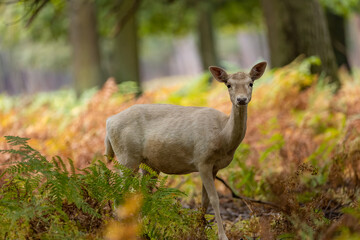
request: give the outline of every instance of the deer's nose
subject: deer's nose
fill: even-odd
[[[236,99],[238,104],[245,105],[247,102],[247,98],[241,97],[239,97]]]

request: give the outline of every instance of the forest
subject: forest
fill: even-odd
[[[360,239],[360,8],[360,0],[203,0],[119,0],[0,0],[0,239],[107,239],[111,240],[154,239],[338,239]],[[135,172],[105,154],[106,122],[108,118],[138,104],[166,104],[212,108],[231,116],[235,105],[229,95],[232,87],[219,81],[209,67],[218,66],[230,73],[243,72],[251,75],[253,65],[266,61],[266,73],[251,82],[252,94],[247,106],[246,135],[235,151],[232,162],[213,176],[222,222],[219,226],[212,197],[208,209],[202,209],[204,188],[202,172],[178,175],[163,174],[143,163]],[[220,235],[222,225],[227,236]]]

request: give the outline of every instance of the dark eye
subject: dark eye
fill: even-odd
[[[250,83],[249,86],[252,87],[253,87],[253,83]]]
[[[231,88],[231,85],[229,84],[228,83],[227,88]]]

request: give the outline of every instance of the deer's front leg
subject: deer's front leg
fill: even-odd
[[[215,188],[213,172],[213,166],[209,165],[202,165],[199,170],[201,179],[202,179],[203,185],[208,196],[208,198],[214,210],[215,214],[215,219],[217,223],[218,227],[218,235],[220,240],[228,240],[228,238],[226,237],[222,222],[221,216],[220,215],[219,202],[219,198]],[[203,199],[204,201],[204,197],[203,195]]]
[[[204,213],[205,214],[208,208],[209,204],[209,198],[205,188],[204,184],[202,184],[202,210]],[[213,176],[214,182],[217,172],[217,171],[215,172],[213,172]]]

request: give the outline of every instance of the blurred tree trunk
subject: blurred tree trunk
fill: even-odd
[[[334,13],[329,9],[326,9],[326,16],[327,18],[331,42],[334,52],[336,60],[338,66],[345,66],[349,71],[351,70],[347,55],[346,33],[345,32],[345,20],[344,16],[341,16]]]
[[[216,50],[216,46],[214,32],[214,28],[212,20],[212,15],[213,13],[211,4],[206,2],[201,2],[197,3],[198,15],[198,25],[197,23],[198,31],[198,41],[199,41],[198,45],[202,63],[203,69],[205,71],[207,71],[209,66],[219,66],[219,62],[218,57]]]
[[[114,53],[112,65],[111,70],[110,68],[111,73],[115,78],[117,82],[131,81],[135,81],[140,89],[140,81],[139,52],[138,45],[139,40],[137,32],[137,21],[136,14],[138,6],[140,2],[139,0],[124,0],[121,4],[120,10],[118,14],[118,23],[116,35],[114,41]],[[139,89],[139,93],[142,91]]]
[[[0,54],[0,93],[7,92],[6,84],[7,74],[6,72],[7,68],[5,66],[5,62],[3,58],[1,51]]]
[[[318,73],[322,71],[330,78],[328,83],[334,83],[338,90],[340,83],[337,73],[337,67],[333,49],[332,48],[327,23],[323,9],[317,0],[306,0],[302,1],[288,0],[262,0],[262,6],[266,22],[268,33],[268,37],[271,55],[271,64],[275,67],[280,67],[289,63],[302,53],[308,56],[318,56],[322,63],[321,67],[315,67],[311,70]]]
[[[100,54],[96,24],[96,16],[94,2],[87,0],[70,0],[69,3],[70,27],[70,38],[73,54],[73,67],[75,87],[78,93],[80,93],[89,88],[97,86],[101,86],[104,81],[102,80],[101,71]]]

